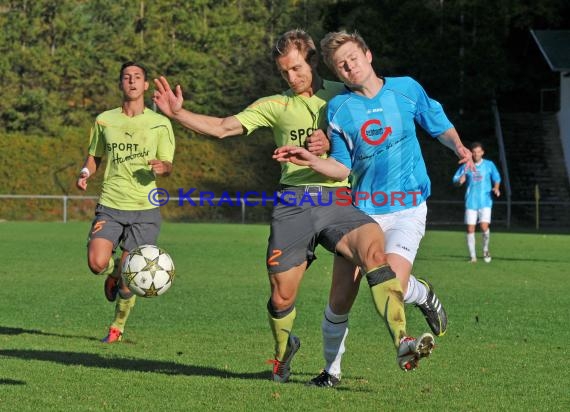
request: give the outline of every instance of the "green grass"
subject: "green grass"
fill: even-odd
[[[414,372],[400,372],[387,332],[374,311],[365,283],[352,312],[342,384],[336,391],[307,388],[303,383],[320,371],[322,366],[320,324],[330,282],[331,256],[322,250],[304,279],[297,304],[298,314],[295,329],[303,344],[293,364],[292,382],[282,385],[267,380],[270,367],[263,362],[272,356],[272,339],[267,324],[265,307],[269,292],[264,263],[268,227],[252,225],[164,224],[159,244],[171,253],[178,268],[175,283],[166,295],[152,299],[139,299],[128,322],[123,344],[103,345],[97,340],[105,335],[114,309],[102,294],[102,279],[91,275],[85,264],[85,245],[88,223],[6,223],[0,223],[2,254],[0,300],[0,410],[12,411],[33,410],[115,410],[348,411],[441,411],[570,411],[568,343],[570,339],[570,236],[492,233],[493,263],[466,264],[464,237],[462,232],[428,231],[416,262],[415,273],[429,277],[445,305],[450,318],[448,335],[438,339],[435,353]],[[417,308],[408,307],[408,329],[413,335],[428,329]]]

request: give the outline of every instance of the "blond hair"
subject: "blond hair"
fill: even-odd
[[[354,42],[365,54],[369,49],[369,48],[363,38],[357,32],[349,33],[343,30],[338,32],[329,32],[320,42],[323,59],[326,65],[334,72],[335,69],[332,61],[334,53],[343,45],[349,42]]]

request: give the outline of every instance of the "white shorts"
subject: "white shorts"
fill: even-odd
[[[397,254],[403,257],[413,265],[421,240],[425,233],[427,209],[426,203],[424,202],[419,206],[392,213],[371,216],[380,226],[384,232],[385,240],[385,252]]]
[[[491,223],[491,208],[487,207],[476,210],[470,209],[466,209],[465,214],[465,224],[470,225],[475,225],[479,222],[480,223]]]

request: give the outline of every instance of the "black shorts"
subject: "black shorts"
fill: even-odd
[[[95,210],[95,217],[92,223],[88,239],[101,238],[109,240],[113,243],[113,251],[119,245],[125,250],[130,251],[141,245],[148,244],[155,245],[159,234],[161,223],[161,216],[159,208],[136,211],[119,210],[98,204]]]
[[[275,204],[272,214],[271,230],[268,242],[267,257],[267,270],[272,274],[284,272],[307,261],[308,266],[315,258],[315,247],[319,244],[335,254],[337,244],[344,235],[361,226],[375,221],[366,214],[355,208],[352,204],[344,206],[337,204],[336,190],[345,188],[317,186],[284,187],[277,193],[281,201]],[[344,200],[340,203],[346,204]]]

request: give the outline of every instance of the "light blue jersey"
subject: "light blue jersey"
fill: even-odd
[[[453,177],[453,182],[457,183],[461,176],[465,174],[466,178],[467,189],[465,195],[465,205],[466,209],[478,210],[484,208],[491,208],[493,202],[491,193],[494,184],[501,182],[500,175],[494,163],[490,160],[482,159],[479,164],[475,164],[476,171],[472,171],[463,166],[458,169]]]
[[[378,94],[370,99],[347,90],[329,101],[328,112],[329,127],[328,131],[332,147],[331,156],[351,170],[351,184],[354,204],[368,214],[385,214],[414,207],[424,202],[430,196],[431,186],[416,133],[415,121],[433,137],[437,137],[453,126],[446,116],[440,103],[429,98],[420,84],[410,77],[389,77],[384,79],[384,85]]]

